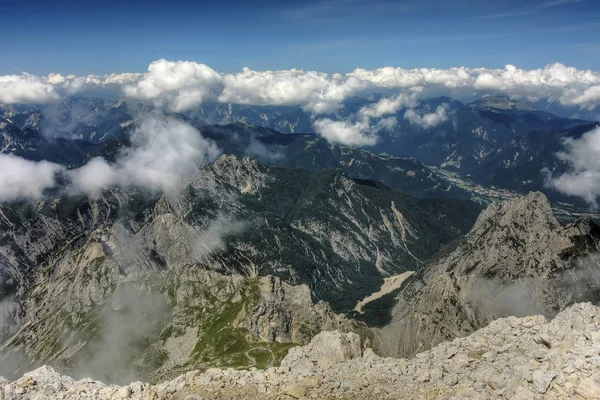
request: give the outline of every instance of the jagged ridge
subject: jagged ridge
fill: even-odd
[[[256,370],[210,369],[203,372],[192,371],[159,385],[150,385],[139,382],[120,387],[86,379],[78,382],[58,374],[48,367],[38,369],[13,382],[0,380],[0,391],[9,399],[14,396],[23,399],[74,399],[93,397],[100,400],[137,399],[275,399],[298,398],[341,399],[399,399],[432,398],[476,399],[487,398],[526,399],[542,398],[549,399],[577,398],[583,400],[597,399],[600,395],[600,381],[597,376],[600,347],[600,309],[588,303],[573,305],[548,323],[543,316],[500,319],[467,337],[444,343],[409,360],[377,357],[370,349],[365,349],[357,335],[323,331],[308,346],[294,349],[283,361],[281,366],[261,371]]]

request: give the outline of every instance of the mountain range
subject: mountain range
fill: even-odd
[[[238,106],[223,104],[205,104],[197,111],[174,115],[199,129],[204,136],[217,142],[225,153],[254,157],[265,164],[314,169],[341,168],[355,177],[378,180],[418,197],[441,197],[471,198],[471,194],[451,183],[426,166],[438,168],[458,175],[462,179],[487,188],[495,187],[524,194],[531,190],[542,191],[554,202],[570,203],[580,208],[587,208],[585,201],[546,188],[540,171],[547,169],[559,175],[570,167],[555,156],[563,147],[565,138],[577,138],[598,126],[596,122],[563,117],[549,112],[538,104],[512,100],[504,96],[488,96],[467,104],[448,98],[434,98],[421,101],[414,111],[423,114],[445,104],[447,118],[435,127],[424,127],[403,118],[406,108],[401,108],[393,116],[398,123],[393,129],[379,131],[377,144],[362,149],[329,143],[319,135],[314,134],[311,117],[299,107]],[[136,116],[152,108],[149,104],[120,101],[113,102],[90,98],[72,98],[51,106],[0,107],[0,145],[3,153],[11,153],[34,160],[45,159],[73,167],[80,165],[95,155],[109,156],[128,144],[128,133],[135,125]],[[352,99],[341,112],[326,117],[343,120],[356,113],[375,99]]]
[[[101,157],[109,165],[120,165],[138,144],[133,136],[143,115],[157,111],[147,104],[76,97],[50,106],[23,105],[0,108],[0,154],[60,164],[55,187],[45,190],[39,198],[4,201],[0,207],[0,375],[15,377],[46,363],[64,373],[125,384],[138,379],[159,382],[197,368],[267,368],[280,364],[292,348],[308,344],[323,331],[337,330],[371,346],[380,357],[413,356],[437,344],[471,334],[499,318],[537,314],[552,317],[578,301],[598,302],[597,254],[600,249],[600,228],[590,217],[557,220],[556,207],[567,201],[580,213],[590,213],[589,204],[545,187],[542,169],[558,174],[569,170],[569,164],[556,156],[569,138],[578,139],[598,126],[595,122],[564,117],[506,97],[487,97],[465,104],[446,97],[423,100],[411,110],[422,116],[443,106],[448,117],[435,126],[425,127],[403,117],[406,109],[398,110],[394,129],[379,132],[377,144],[363,148],[330,143],[325,136],[312,132],[313,117],[297,107],[249,107],[206,104],[187,114],[166,113],[169,118],[191,127],[221,154],[184,174],[166,191],[139,182],[119,181],[90,194],[69,190],[69,172]],[[352,99],[334,118],[340,122],[359,112],[374,99]]]

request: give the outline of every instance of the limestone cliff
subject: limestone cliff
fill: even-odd
[[[590,220],[579,220],[563,226],[556,219],[545,196],[539,192],[501,203],[494,203],[481,214],[470,232],[439,255],[411,278],[400,293],[393,312],[392,323],[377,332],[377,351],[389,355],[412,355],[443,341],[466,335],[501,317],[542,314],[552,316],[574,302],[599,300],[597,294],[600,287],[600,264],[596,254],[599,249],[600,228]]]

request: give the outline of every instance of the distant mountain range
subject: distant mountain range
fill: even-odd
[[[559,105],[546,104],[542,111],[542,102],[530,103],[512,100],[505,96],[488,96],[467,104],[445,97],[422,100],[414,110],[418,113],[428,113],[445,103],[448,118],[435,127],[422,127],[403,118],[405,108],[394,114],[398,125],[390,131],[380,130],[378,144],[360,149],[331,144],[314,134],[311,115],[299,107],[247,106],[228,104],[205,104],[193,112],[175,115],[198,128],[203,135],[216,141],[225,153],[251,156],[266,164],[314,169],[341,168],[355,177],[378,180],[418,197],[447,197],[470,198],[470,194],[428,169],[427,165],[458,173],[462,178],[486,186],[494,186],[523,193],[533,190],[542,190],[554,201],[561,201],[587,207],[583,201],[549,190],[543,186],[541,168],[548,168],[556,173],[564,172],[568,166],[555,157],[565,137],[577,137],[596,126],[594,122],[551,114]],[[92,156],[116,154],[121,146],[128,144],[128,132],[134,125],[134,116],[152,107],[142,103],[112,102],[80,96],[51,106],[17,106],[0,108],[0,147],[3,153],[11,153],[35,160],[46,159],[70,166],[80,165]],[[342,111],[326,117],[342,120],[378,99],[355,98],[348,101]],[[579,113],[570,115],[589,116],[593,114]],[[562,107],[561,115],[567,115],[566,108]]]

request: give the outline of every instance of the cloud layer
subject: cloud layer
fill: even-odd
[[[551,176],[550,171],[545,171],[548,185],[563,193],[581,197],[591,204],[597,206],[600,195],[600,127],[595,129],[584,134],[581,138],[577,140],[569,138],[564,141],[565,151],[557,154],[558,158],[568,163],[570,167],[570,171],[555,177]]]
[[[250,105],[299,106],[312,114],[315,130],[331,142],[360,146],[373,145],[377,140],[377,132],[383,129],[392,130],[398,122],[394,114],[405,108],[404,119],[423,128],[435,127],[448,119],[447,107],[442,105],[432,112],[420,115],[416,110],[419,98],[446,95],[459,99],[466,99],[485,94],[505,94],[517,99],[538,100],[543,98],[557,101],[562,104],[592,110],[600,105],[600,71],[580,70],[557,63],[539,69],[525,70],[509,65],[502,69],[456,67],[447,69],[422,68],[410,69],[388,67],[372,70],[358,69],[346,74],[331,74],[303,70],[255,71],[245,68],[240,73],[226,74],[218,72],[204,64],[187,61],[170,61],[162,59],[150,63],[147,72],[78,77],[53,74],[43,77],[25,74],[0,76],[0,104],[31,103],[49,103],[74,94],[103,91],[117,92],[126,98],[149,102],[161,109],[177,112],[192,110],[207,101]],[[345,101],[354,95],[398,92],[396,97],[387,97],[370,106],[364,108],[343,122],[330,116],[342,108]],[[97,160],[89,167],[109,171]]]
[[[330,74],[292,69],[277,71],[253,71],[245,67],[241,73],[228,74],[220,73],[204,64],[186,61],[169,61],[162,59],[151,63],[147,72],[80,77],[51,74],[45,77],[25,74],[0,76],[0,103],[6,104],[25,103],[45,103],[59,99],[63,96],[95,89],[118,88],[124,96],[135,99],[151,101],[172,111],[182,111],[191,109],[208,100],[241,104],[264,105],[300,105],[307,111],[316,114],[326,114],[338,110],[346,99],[359,93],[390,89],[409,91],[419,87],[423,95],[448,95],[458,98],[489,93],[504,93],[513,97],[534,100],[542,98],[554,99],[565,105],[572,105],[592,109],[600,105],[600,71],[580,70],[557,63],[539,69],[525,70],[509,65],[502,69],[456,67],[447,69],[420,68],[408,69],[389,67],[372,70],[358,69],[346,74]]]
[[[223,88],[223,76],[204,64],[183,61],[171,62],[162,59],[151,63],[146,74],[140,76],[138,80],[125,85],[123,90],[126,97],[144,100],[152,100],[158,107],[166,107],[173,111],[179,112],[191,109],[206,101],[215,101]]]

